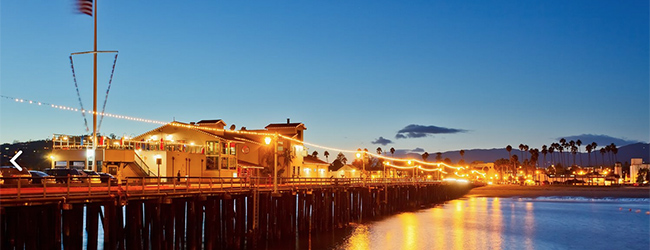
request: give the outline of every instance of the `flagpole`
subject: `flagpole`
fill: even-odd
[[[97,126],[97,12],[98,0],[95,0],[93,5],[94,9],[93,13],[94,21],[94,44],[93,63],[94,61],[93,70],[93,143],[92,141],[93,159],[92,168],[89,168],[94,171],[98,170],[97,165],[96,157],[97,141],[98,143],[97,136],[97,130],[96,132]]]

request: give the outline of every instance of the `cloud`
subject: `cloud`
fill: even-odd
[[[379,138],[374,141],[370,142],[373,144],[379,144],[385,146],[388,144],[392,143],[394,142],[390,140],[382,137],[380,136]]]
[[[394,154],[393,156],[397,158],[406,158],[421,159],[421,155],[426,151],[422,148],[416,147],[418,148],[410,149],[396,149]],[[385,153],[390,156],[391,155],[390,151],[386,148]],[[436,157],[434,153],[429,152],[429,154],[433,155],[433,157]]]
[[[447,134],[462,133],[467,132],[467,130],[461,129],[449,128],[434,126],[433,125],[429,126],[411,124],[398,131],[395,137],[398,139],[415,138],[420,138],[436,134]]]
[[[425,150],[421,148],[417,147],[419,148],[416,148],[412,150],[411,149],[411,153],[421,153],[425,152]]]
[[[603,147],[612,143],[613,143],[618,147],[636,143],[641,142],[634,140],[630,140],[623,138],[617,138],[610,136],[606,135],[584,134],[579,135],[561,137],[561,138],[556,138],[557,142],[562,138],[567,139],[567,142],[572,140],[574,141],[581,140],[583,146],[592,142],[596,142],[598,145],[598,147]]]

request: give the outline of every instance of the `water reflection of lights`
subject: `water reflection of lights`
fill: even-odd
[[[526,237],[524,244],[526,247],[526,249],[535,249],[532,239],[533,238],[535,233],[535,229],[534,206],[532,202],[526,202],[525,207],[526,205],[526,214],[524,218],[525,224],[524,230],[525,232]]]
[[[346,249],[356,249],[361,250],[366,249],[370,249],[370,244],[368,226],[364,225],[360,224],[362,225],[358,225],[352,233],[349,239],[347,244]]]
[[[412,213],[403,213],[386,220],[375,222],[369,225],[359,225],[344,243],[344,247],[339,249],[404,249],[408,250],[419,249],[501,249],[515,243],[520,249],[533,249],[534,230],[533,205],[496,198],[472,197],[465,199],[453,200],[441,206],[435,207],[425,211]],[[503,234],[509,234],[508,228],[521,228],[522,237],[520,241],[509,241]],[[522,221],[521,212],[522,208],[525,216]],[[510,213],[515,209],[519,210],[519,213]],[[516,208],[508,205],[515,204]]]
[[[494,198],[491,203],[491,207],[487,208],[489,212],[489,217],[491,218],[490,223],[490,233],[489,237],[490,241],[490,245],[495,249],[502,249],[502,235],[503,227],[502,222],[503,222],[501,206],[499,198]]]
[[[453,230],[451,235],[447,235],[448,237],[452,237],[453,241],[452,242],[453,249],[473,249],[471,248],[465,248],[464,245],[466,239],[465,234],[466,231],[464,227],[466,222],[466,218],[465,217],[466,213],[462,209],[466,201],[462,200],[455,200],[456,204],[456,209],[454,209],[452,226]]]
[[[402,225],[402,232],[404,233],[403,237],[404,239],[403,244],[399,249],[417,249],[418,235],[418,230],[419,224],[416,215],[412,213],[405,213],[405,214],[398,215]]]

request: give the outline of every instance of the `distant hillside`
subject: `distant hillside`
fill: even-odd
[[[45,169],[51,167],[51,161],[48,157],[52,151],[52,141],[40,140],[39,141],[8,143],[0,145],[0,165],[5,166],[11,166],[10,160],[18,151],[22,150],[23,152],[17,159],[16,161],[20,166],[25,167],[31,170],[34,169]]]
[[[629,163],[631,158],[643,158],[643,162],[650,162],[650,144],[646,143],[636,143],[620,147],[616,157],[622,164]],[[470,163],[474,161],[493,162],[498,159],[503,158],[508,158],[509,154],[505,148],[496,148],[492,149],[477,149],[465,150],[465,154],[464,156],[465,162]],[[449,158],[455,163],[461,159],[460,150],[455,151],[442,152],[442,159]],[[583,166],[588,164],[588,156],[583,145],[581,148],[582,153],[578,153],[576,156],[576,163],[580,165],[580,157],[582,157]],[[599,164],[602,160],[602,155],[598,152],[591,152],[591,159],[593,165],[595,163],[594,157],[597,157],[597,161]],[[394,155],[397,157],[408,157],[421,159],[421,154],[408,153],[410,154]],[[436,156],[435,152],[429,152],[430,155],[427,161],[435,161]],[[510,154],[515,154],[521,158],[521,151],[513,148]],[[551,157],[548,154],[545,160],[550,161]],[[543,161],[543,156],[540,152],[540,161]],[[525,153],[525,157],[529,157],[529,153]],[[555,157],[557,157],[557,152],[555,152]],[[606,161],[607,159],[608,155],[605,155]]]

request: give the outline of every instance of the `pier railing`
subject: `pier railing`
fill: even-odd
[[[53,181],[43,181],[39,184],[31,183],[31,178],[0,178],[4,184],[0,185],[0,202],[2,206],[14,204],[36,202],[45,202],[59,200],[72,200],[77,199],[81,200],[104,199],[108,197],[122,196],[127,198],[134,197],[153,197],[172,194],[221,193],[246,192],[253,190],[262,191],[271,191],[273,187],[272,179],[267,177],[255,177],[243,178],[221,177],[128,177],[120,182],[114,179],[104,179],[100,182],[90,177],[68,177],[55,177]],[[301,189],[335,187],[353,187],[370,186],[436,184],[442,181],[427,179],[395,178],[278,178],[278,187],[282,191]]]

